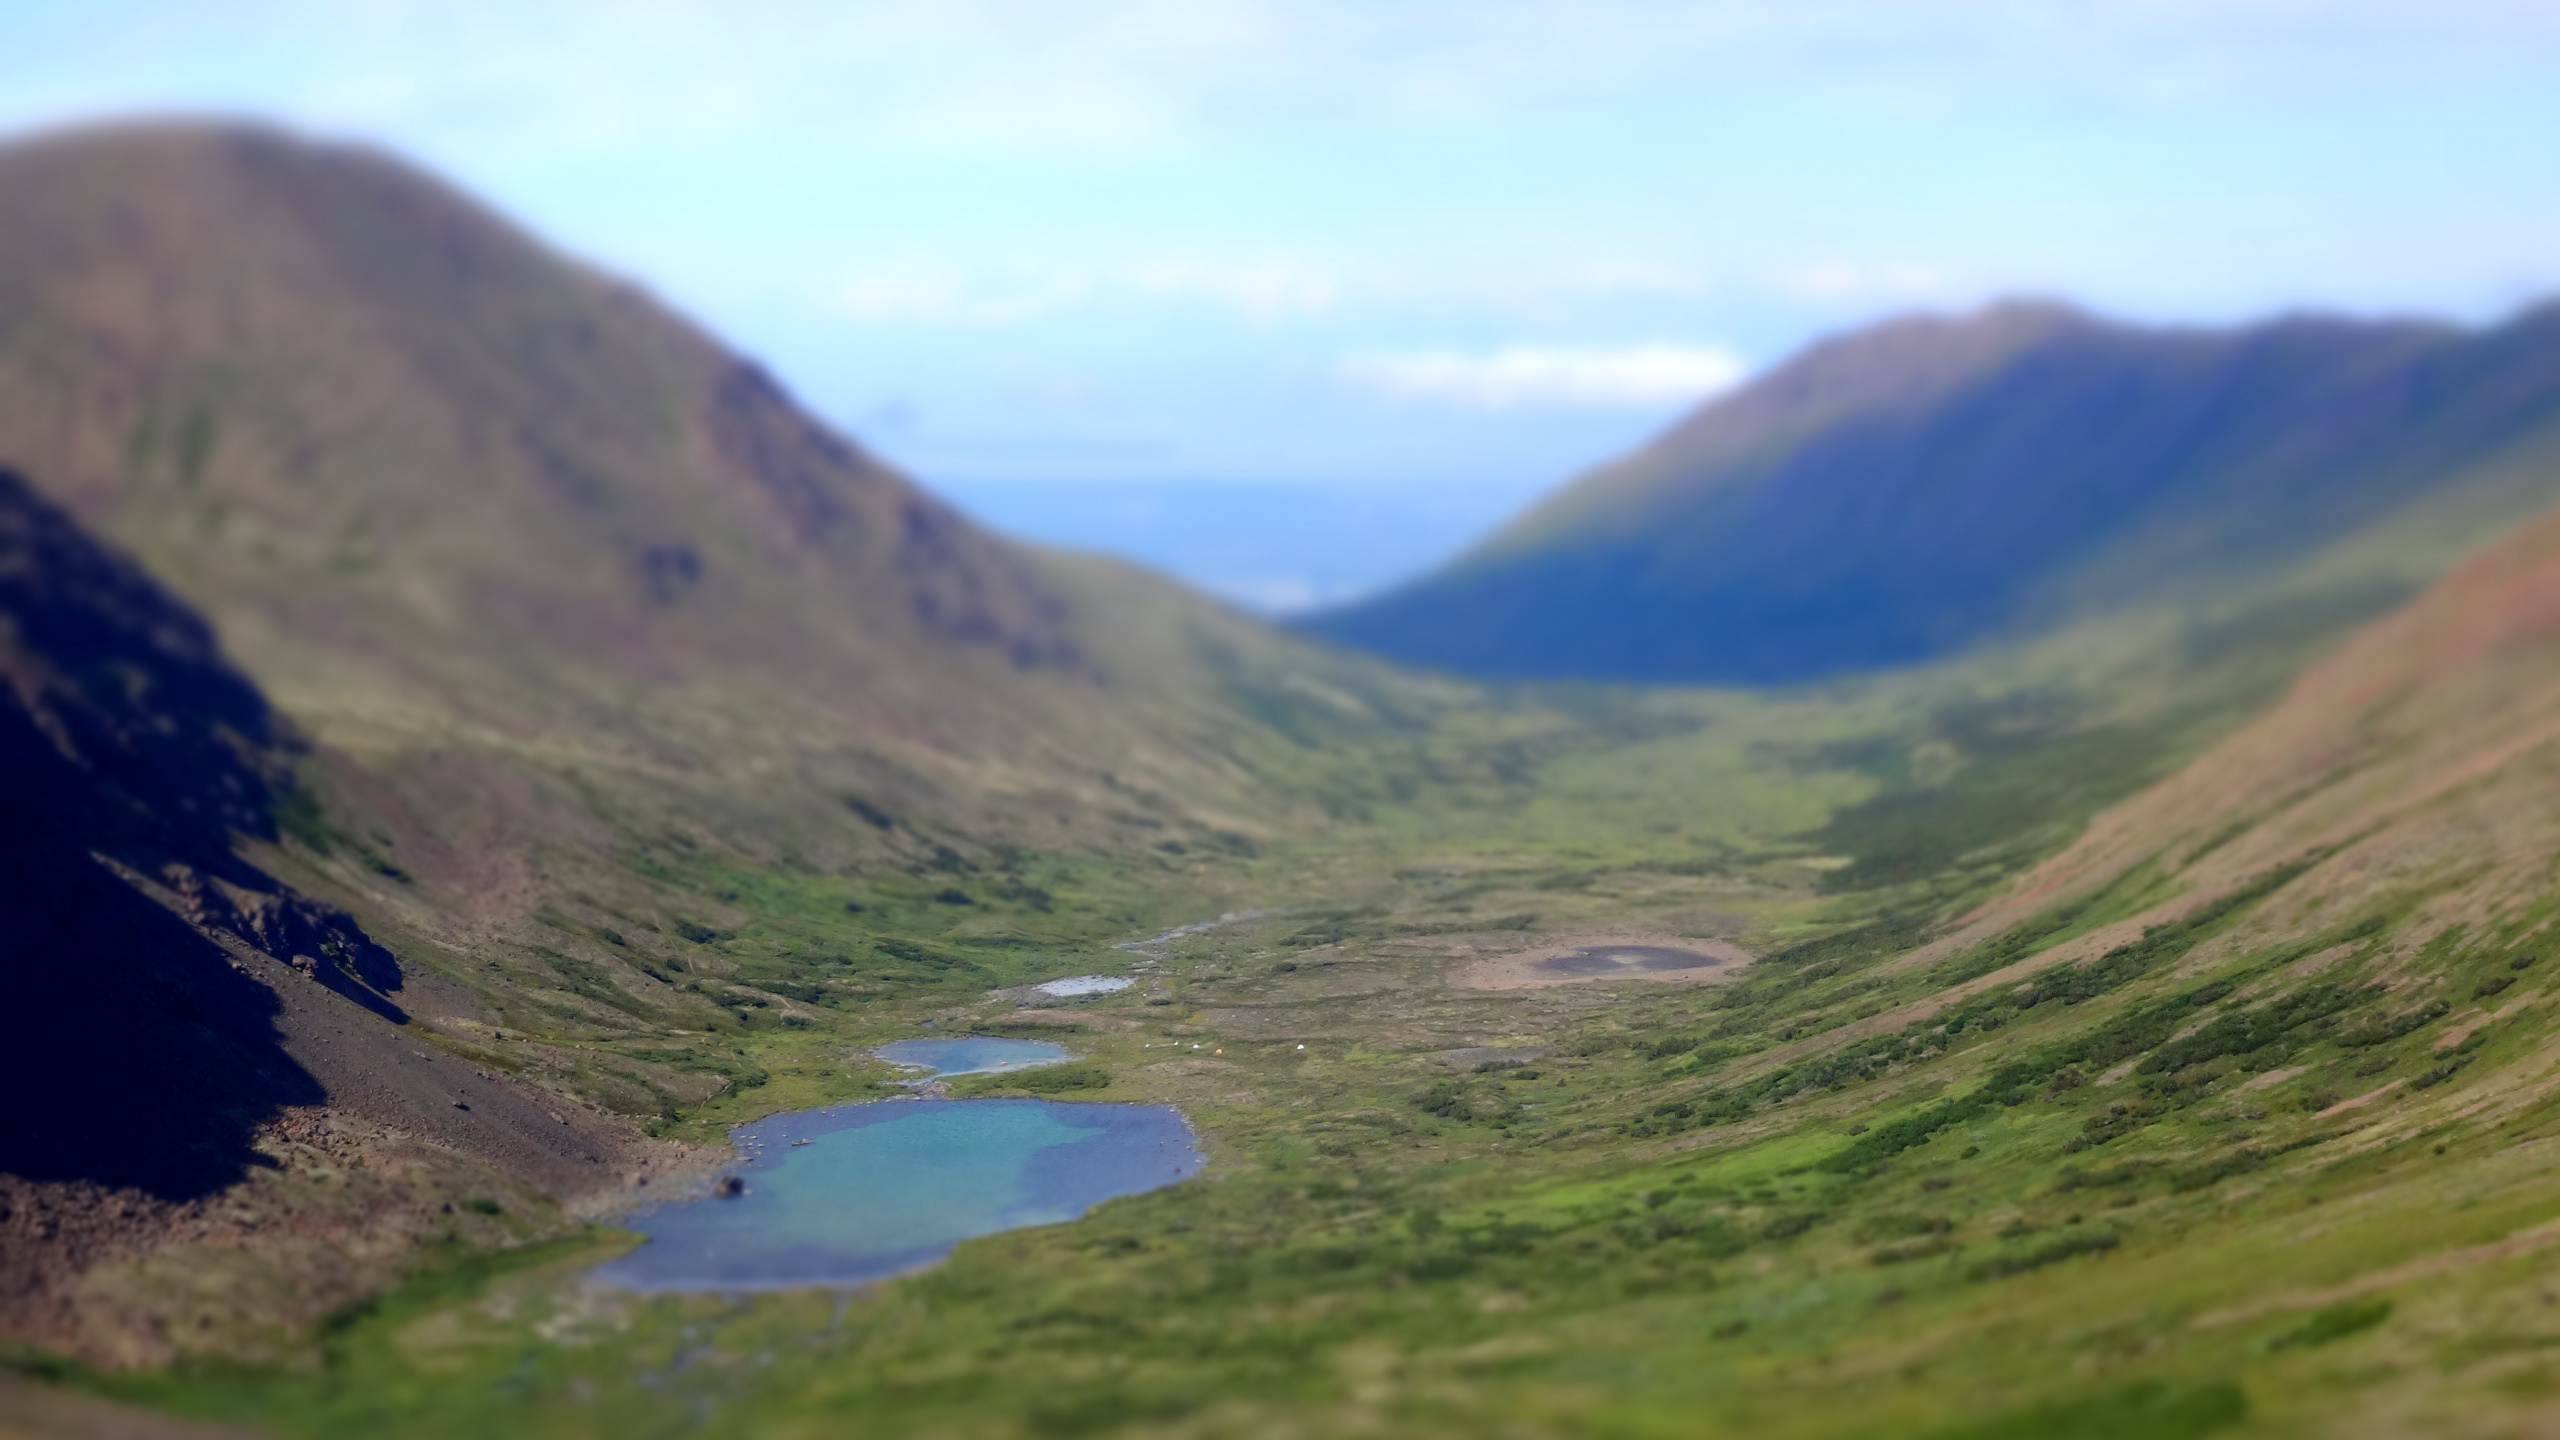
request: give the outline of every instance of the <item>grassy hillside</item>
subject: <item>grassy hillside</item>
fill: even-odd
[[[2145,329],[2105,322],[2056,306],[2008,304],[1960,319],[1907,319],[1820,344],[1733,396],[1712,402],[1645,448],[1578,480],[1448,567],[1387,595],[1310,619],[1303,628],[1409,662],[1479,676],[1767,684],[1898,666],[2047,632],[2073,619],[2230,593],[2377,525],[2440,530],[2447,515],[2473,516],[2468,541],[2547,503],[2560,437],[2560,312],[2547,308],[2478,333],[2429,324],[2290,319],[2233,331]],[[2374,613],[2389,599],[2370,591],[2338,597]]]
[[[1147,945],[1162,978],[1070,1012],[1020,1012],[972,987],[886,990],[859,1014],[748,1037],[769,1085],[703,1121],[860,1091],[859,1040],[941,1023],[1067,1036],[1105,1085],[1078,1095],[1180,1102],[1214,1158],[1205,1180],[1111,1203],[1080,1222],[973,1241],[940,1269],[858,1294],[633,1298],[577,1283],[613,1235],[435,1271],[314,1341],[299,1369],[58,1375],[103,1394],[300,1434],[1280,1434],[2401,1436],[2527,1433],[2560,1390],[2545,1273],[2560,1227],[2548,970],[2554,950],[2546,712],[2560,623],[2559,520],[2522,533],[2308,674],[2269,715],[2104,815],[2076,845],[2020,874],[1913,862],[1897,884],[1842,891],[1783,815],[1835,811],[1842,796],[1698,781],[1740,811],[1670,826],[1681,805],[1576,833],[1574,817],[1617,809],[1663,753],[1747,716],[1642,738],[1620,710],[1618,746],[1547,759],[1500,807],[1384,810],[1360,833],[1230,867],[1243,888],[1188,903],[1283,909]],[[1741,938],[1762,956],[1723,984],[1589,983],[1474,989],[1485,964],[1597,934]],[[711,948],[746,965],[827,909],[738,877],[746,924]],[[1938,744],[1976,737],[1968,770],[2051,748],[1983,743],[2033,718],[1937,710]],[[1094,937],[1137,919],[1094,901],[1141,876],[1041,876]],[[1837,699],[1759,731],[1823,744]],[[2125,751],[2093,746],[2068,768],[2098,785]]]
[[[1280,637],[1115,565],[1027,553],[982,535],[790,408],[697,332],[386,160],[253,132],[160,130],[72,137],[0,155],[0,452],[163,578],[93,544],[33,490],[0,517],[12,785],[45,784],[20,810],[79,817],[125,737],[211,799],[146,865],[100,830],[12,828],[70,883],[7,897],[50,927],[2,964],[46,1115],[103,1113],[174,1016],[224,1031],[298,1089],[222,1095],[221,1183],[165,1194],[130,1175],[0,1176],[13,1265],[6,1365],[55,1387],[289,1435],[2112,1435],[2517,1434],[2560,1398],[2542,1261],[2555,1234],[2546,729],[2560,622],[2560,520],[2522,530],[2332,656],[2339,635],[2552,480],[2531,446],[2453,451],[2421,510],[2335,511],[2263,575],[2184,604],[2108,603],[2044,635],[1891,672],[1760,691],[1439,683]],[[1066,1039],[1079,1099],[1178,1103],[1212,1159],[1202,1179],[963,1247],[942,1267],[855,1294],[640,1298],[587,1285],[622,1205],[723,1159],[728,1126],[774,1112],[893,1093],[877,1042],[968,1030]],[[221,947],[222,917],[153,879],[169,861],[358,925],[396,974]],[[2004,311],[1877,373],[1935,406],[2087,321]],[[148,950],[91,925],[119,908],[232,958],[201,1007],[150,1010]],[[1558,978],[1537,956],[1627,940],[1752,954],[1708,981]],[[1143,982],[1079,1005],[1021,1008],[1011,986],[1086,971]],[[2387,326],[2355,332],[2384,369],[2488,341]]]
[[[43,491],[138,557],[212,619],[245,669],[321,742],[385,773],[448,757],[420,804],[455,785],[465,757],[494,771],[478,798],[539,829],[540,815],[493,793],[532,770],[640,808],[673,790],[697,822],[756,805],[755,827],[851,854],[883,854],[884,833],[849,816],[844,796],[1026,839],[1140,839],[1112,782],[1182,799],[1181,823],[1285,822],[1298,802],[1251,773],[1220,726],[1228,712],[1191,652],[1205,642],[1271,657],[1287,648],[1173,587],[1056,563],[988,535],[795,407],[770,377],[627,284],[553,253],[476,204],[389,157],[255,130],[167,127],[77,133],[10,146],[0,165],[0,451]],[[1376,723],[1343,686],[1379,688],[1382,670],[1290,654],[1353,723]]]

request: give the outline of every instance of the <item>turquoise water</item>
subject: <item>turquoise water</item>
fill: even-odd
[[[661,1205],[622,1221],[650,1238],[633,1253],[598,1269],[599,1279],[640,1290],[737,1290],[857,1284],[930,1264],[962,1240],[1003,1230],[1069,1221],[1104,1199],[1169,1185],[1198,1172],[1205,1162],[1186,1123],[1171,1107],[1020,1100],[892,1100],[772,1117],[732,1132],[744,1155],[746,1194]]]
[[[875,1054],[895,1064],[926,1068],[934,1076],[1008,1071],[1056,1063],[1073,1058],[1064,1047],[1050,1042],[978,1036],[897,1041],[877,1048]]]

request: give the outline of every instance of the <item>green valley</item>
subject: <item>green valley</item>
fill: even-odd
[[[0,675],[10,826],[15,1104],[94,1123],[14,1127],[0,1189],[0,1394],[95,1402],[129,1433],[414,1436],[2499,1436],[2536,1432],[2559,1407],[2560,974],[2560,520],[2516,520],[2560,496],[2534,389],[2544,315],[2496,338],[2377,326],[2300,359],[2317,395],[2405,362],[2460,372],[2496,425],[2420,427],[2324,523],[2238,555],[2179,548],[2180,526],[2274,522],[2309,463],[2234,510],[2151,511],[2087,539],[2044,622],[1748,689],[1440,677],[1264,626],[1129,567],[1022,547],[980,528],[801,412],[763,373],[634,290],[555,254],[398,161],[254,130],[166,126],[55,138],[0,157],[0,439]],[[638,1241],[616,1221],[732,1172],[731,1128],[768,1116],[918,1093],[876,1045],[965,1034],[1059,1041],[1072,1063],[933,1081],[932,1095],[1178,1106],[1210,1162],[1201,1176],[963,1243],[942,1262],[857,1289],[644,1295],[588,1275]],[[1894,332],[1932,375],[2064,335],[2064,417],[2086,417],[2088,365],[2150,345],[2040,310]],[[2175,552],[2212,585],[2102,586]],[[183,1140],[212,1157],[179,1176],[133,1162]],[[2303,327],[2190,349],[2318,347]],[[1089,995],[1031,989],[1073,975],[1132,982]]]

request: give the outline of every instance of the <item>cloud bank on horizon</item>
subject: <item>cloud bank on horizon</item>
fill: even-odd
[[[1820,333],[1894,311],[2034,291],[2141,318],[2219,321],[2295,306],[2493,316],[2560,284],[2560,5],[2524,0],[2004,0],[1964,3],[1563,0],[721,0],[363,0],[18,0],[0,8],[0,128],[19,131],[131,111],[245,113],[398,147],[478,188],[566,245],[646,281],[748,347],[869,441],[937,482],[1276,481],[1529,493],[1642,438],[1689,405]]]

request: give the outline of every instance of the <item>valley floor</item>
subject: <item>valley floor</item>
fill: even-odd
[[[2392,914],[2270,944],[2253,919],[2291,877],[2279,874],[2182,919],[2137,877],[2079,906],[1911,950],[1914,930],[1891,914],[1815,926],[1829,906],[1783,857],[1667,872],[1472,855],[1343,865],[1362,885],[1253,893],[1263,916],[1052,963],[1061,973],[1120,960],[1142,983],[1120,994],[1030,1011],[974,994],[875,1003],[820,1028],[758,1030],[743,1049],[770,1080],[701,1108],[683,1133],[824,1099],[885,1093],[863,1047],[916,1026],[1065,1037],[1108,1081],[1077,1098],[1172,1100],[1194,1120],[1213,1159],[1206,1179],[1109,1203],[1078,1223],[972,1241],[940,1268],[860,1292],[637,1298],[580,1278],[627,1243],[608,1230],[455,1261],[324,1327],[305,1360],[272,1368],[58,1374],[86,1391],[287,1434],[1616,1434],[2277,1435],[2512,1434],[2560,1398],[2560,1316],[2549,1277],[2560,1238],[2560,1042],[2546,1041],[2542,918],[2437,943],[2458,1001],[2429,1007],[2389,990]],[[1804,933],[1715,985],[1606,979],[1502,992],[1447,983],[1479,959],[1638,919],[1651,931],[1709,936]],[[1346,857],[1300,855],[1248,868],[1301,881]],[[959,1093],[1008,1093],[1019,1075],[955,1081]]]
[[[72,1392],[283,1436],[1015,1435],[2509,1435],[2559,1408],[2560,1028],[2550,1022],[2560,896],[2534,857],[2560,848],[2539,782],[2487,787],[2490,811],[2341,810],[2305,839],[2257,811],[2144,838],[2121,805],[2229,729],[2195,705],[2105,709],[2020,689],[1988,701],[1891,689],[1809,698],[1642,697],[1465,716],[1359,761],[1381,782],[1328,829],[1284,841],[1168,839],[1146,851],[921,848],[914,864],[833,869],[645,840],[564,882],[534,930],[418,976],[409,1036],[498,1083],[586,1098],[597,1118],[702,1163],[734,1125],[773,1113],[898,1093],[876,1044],[958,1032],[1058,1038],[1082,1057],[1064,1099],[1176,1104],[1210,1158],[1203,1178],[1106,1203],[1076,1222],[971,1240],[936,1268],[858,1291],[638,1297],[586,1278],[633,1239],[517,1191],[431,1205],[408,1281],[312,1325],[186,1332],[175,1362],[117,1371],[23,1350],[10,1363]],[[1536,962],[1637,943],[1693,950],[1715,967],[1568,978]],[[1025,987],[1072,974],[1127,975],[1127,990],[1054,1002]],[[1045,1084],[1032,1072],[954,1078],[954,1095],[1012,1095]],[[275,862],[316,886],[359,871],[288,845]]]

